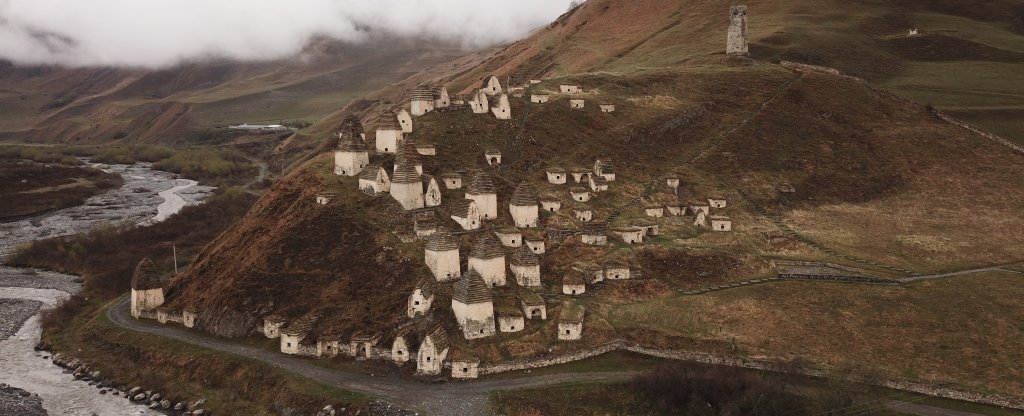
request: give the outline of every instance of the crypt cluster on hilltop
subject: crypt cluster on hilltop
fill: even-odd
[[[715,231],[732,231],[731,219],[711,212],[727,208],[726,198],[713,196],[697,203],[676,198],[651,199],[637,198],[637,204],[645,217],[612,225],[616,213],[605,220],[597,218],[590,202],[615,186],[617,168],[611,157],[582,162],[589,168],[550,165],[536,175],[559,191],[540,194],[528,180],[516,185],[506,208],[500,206],[493,168],[502,165],[502,152],[490,148],[480,155],[488,168],[467,167],[468,175],[448,171],[436,176],[424,170],[423,159],[437,156],[438,151],[432,144],[416,143],[407,137],[414,129],[414,118],[436,111],[467,111],[506,120],[512,118],[512,99],[523,99],[541,80],[528,80],[517,85],[502,85],[497,75],[486,76],[468,99],[450,97],[445,86],[420,85],[410,92],[406,107],[381,111],[374,124],[372,145],[360,119],[350,115],[342,122],[334,155],[334,173],[367,194],[393,198],[414,220],[413,233],[401,237],[404,244],[424,240],[423,260],[433,278],[418,281],[407,298],[406,321],[389,333],[307,336],[322,318],[316,310],[293,320],[274,314],[263,316],[257,331],[269,338],[279,339],[282,353],[322,357],[342,356],[393,361],[398,364],[415,363],[418,375],[437,375],[449,367],[454,378],[475,378],[480,372],[480,360],[470,352],[456,348],[442,322],[421,320],[442,308],[450,308],[442,316],[453,316],[464,340],[476,340],[525,330],[529,321],[547,321],[549,303],[559,307],[556,339],[565,343],[582,339],[585,309],[575,298],[606,281],[634,278],[636,269],[621,261],[577,262],[562,276],[548,276],[542,269],[542,255],[571,238],[587,246],[603,246],[619,240],[622,244],[642,244],[660,233],[661,218],[687,216],[687,223]],[[145,258],[137,267],[132,281],[131,310],[132,316],[196,327],[200,311],[192,309],[174,311],[164,307],[164,291],[154,264]],[[746,6],[733,6],[731,12],[726,53],[733,55],[747,54]],[[570,108],[585,109],[584,89],[577,85],[561,84],[557,92],[567,96]],[[677,196],[681,177],[663,173],[660,184]],[[548,105],[551,95],[529,93],[529,105]],[[329,207],[335,195],[322,193],[311,202]],[[557,282],[558,294],[542,293],[543,281]],[[441,288],[450,289],[450,304],[437,304]],[[508,208],[511,224],[500,224],[499,211]],[[387,166],[373,162],[390,153],[395,161]],[[615,105],[603,103],[597,105],[602,113],[616,112]],[[463,197],[442,200],[442,195],[464,190]],[[471,246],[463,241],[474,236]]]

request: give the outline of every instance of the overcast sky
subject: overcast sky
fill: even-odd
[[[24,64],[60,64],[72,66],[112,65],[123,66],[166,67],[183,61],[215,57],[245,60],[274,59],[296,54],[312,37],[320,35],[357,42],[366,35],[365,28],[415,36],[436,36],[463,41],[467,47],[478,47],[518,39],[533,29],[549,22],[567,10],[571,0],[149,0],[0,0],[0,58]]]

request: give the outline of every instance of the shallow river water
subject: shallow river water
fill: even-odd
[[[83,205],[58,211],[35,218],[0,224],[0,258],[12,252],[20,245],[44,238],[81,233],[105,224],[129,222],[144,225],[162,221],[188,205],[198,203],[212,192],[213,188],[199,185],[194,181],[177,178],[171,173],[154,170],[147,164],[129,165],[96,165],[102,169],[120,174],[126,181],[122,187],[91,198]],[[160,414],[131,403],[122,397],[98,394],[98,389],[83,382],[74,380],[73,376],[43,357],[49,354],[33,351],[41,334],[38,311],[20,325],[10,325],[17,330],[0,331],[0,382],[39,395],[43,400],[43,406],[50,415],[90,416],[95,415],[153,415]],[[52,307],[80,289],[77,277],[49,272],[0,266],[0,299],[17,299],[22,301],[0,304],[0,321],[19,320],[28,315],[26,308],[38,306],[42,309]]]

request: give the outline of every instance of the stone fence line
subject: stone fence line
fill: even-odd
[[[923,105],[905,97],[900,96],[880,88],[860,78],[843,74],[837,69],[828,67],[785,61],[781,61],[779,64],[785,68],[797,71],[805,71],[823,73],[851,80],[865,85],[872,90],[885,96],[896,100],[902,102],[918,106]],[[1024,147],[992,133],[987,132],[964,121],[958,119],[938,110],[932,109],[934,115],[944,121],[972,132],[1009,148],[1019,153],[1024,154]]]
[[[800,368],[772,361],[681,350],[670,350],[647,347],[624,340],[616,340],[601,345],[574,352],[554,356],[516,360],[500,363],[479,365],[479,375],[532,369],[578,361],[615,351],[626,351],[653,357],[672,360],[692,362],[814,377],[828,377],[834,375],[822,369],[812,368]],[[862,383],[931,396],[1024,410],[1024,398],[988,393],[972,392],[942,385],[929,384],[895,379],[877,381],[850,377],[847,381]]]

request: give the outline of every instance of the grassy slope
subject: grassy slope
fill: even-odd
[[[707,339],[736,340],[743,354],[774,357],[802,357],[831,367],[850,368],[891,377],[904,377],[935,383],[949,383],[974,389],[1019,395],[1024,394],[1024,377],[1019,366],[1009,365],[1024,360],[1017,345],[1024,341],[1024,333],[1019,325],[1024,313],[1017,300],[1024,294],[1024,284],[1019,277],[1005,274],[984,274],[922,283],[900,288],[804,283],[781,283],[732,290],[699,297],[666,297],[650,301],[622,304],[608,309],[606,319],[617,328],[642,327],[676,335]]]

